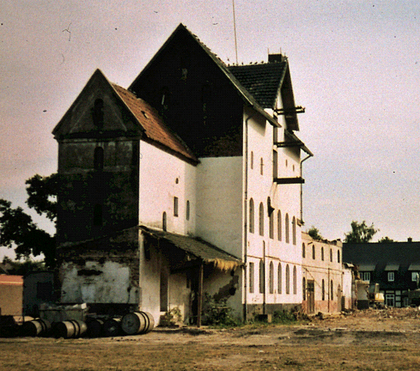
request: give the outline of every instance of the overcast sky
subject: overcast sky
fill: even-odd
[[[306,113],[299,116],[301,130],[297,133],[316,156],[304,162],[304,211],[305,229],[315,225],[324,237],[330,239],[343,238],[352,220],[365,221],[381,229],[375,239],[386,236],[396,240],[420,239],[420,174],[419,170],[420,154],[420,1],[298,0],[235,0],[239,64],[266,61],[268,52],[277,53],[281,51],[289,57],[296,104],[306,107]],[[113,82],[127,88],[181,21],[226,63],[235,63],[232,0],[141,1],[129,0],[86,1],[64,0],[2,0],[0,8],[0,197],[12,201],[13,206],[25,207],[25,180],[36,174],[49,175],[57,170],[57,144],[50,133],[78,95],[97,67]],[[48,226],[37,219],[42,227]]]

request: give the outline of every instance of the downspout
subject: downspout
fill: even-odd
[[[244,281],[244,299],[243,314],[244,322],[248,321],[247,320],[247,249],[248,239],[247,241],[248,225],[247,223],[248,219],[248,122],[254,115],[250,115],[245,121],[245,134],[244,138],[245,150],[245,162],[244,197],[244,255],[243,259],[244,263],[244,275],[243,273]]]

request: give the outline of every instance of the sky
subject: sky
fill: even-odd
[[[304,230],[314,225],[326,239],[343,239],[353,220],[372,224],[380,230],[373,240],[386,236],[395,240],[420,240],[420,170],[420,2],[404,0],[395,1],[327,0],[235,0],[236,27],[238,62],[245,64],[266,61],[268,53],[284,53],[289,59],[296,105],[305,107],[306,113],[299,115],[300,131],[296,133],[316,156],[304,162]],[[13,207],[22,206],[41,227],[53,232],[53,226],[26,208],[25,180],[36,174],[48,176],[57,170],[57,144],[51,132],[84,87],[96,68],[100,68],[110,81],[127,88],[181,22],[228,65],[236,62],[232,0],[162,0],[158,1],[120,0],[3,0],[0,5],[0,197],[11,201]],[[6,250],[0,247],[0,260]]]

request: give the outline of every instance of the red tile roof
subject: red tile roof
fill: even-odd
[[[14,285],[23,286],[23,276],[9,275],[0,275],[0,285]]]
[[[112,86],[133,114],[145,131],[143,139],[152,143],[153,144],[158,144],[190,161],[196,163],[199,161],[192,152],[175,133],[171,131],[155,109],[146,102],[140,98],[138,98],[131,92],[113,83]]]

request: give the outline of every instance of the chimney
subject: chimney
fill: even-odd
[[[412,242],[412,238],[410,237],[409,236],[407,240],[410,244]]]
[[[269,54],[268,57],[268,62],[271,63],[280,63],[284,61],[285,60],[285,56],[282,55],[284,54]]]

